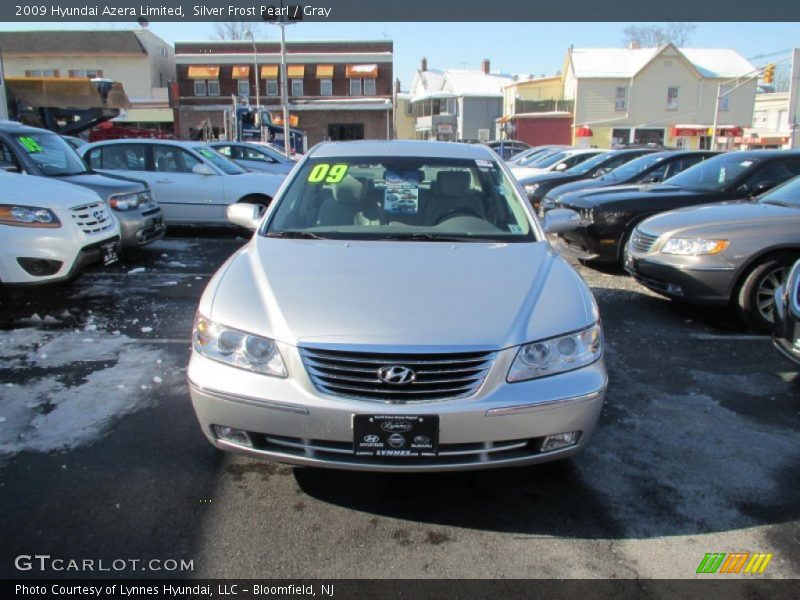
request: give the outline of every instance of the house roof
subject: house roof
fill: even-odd
[[[4,55],[94,55],[147,54],[133,30],[114,30],[65,30],[63,31],[10,31],[0,32],[0,45]]]
[[[436,70],[418,71],[411,88],[412,102],[428,98],[465,97],[493,97],[502,98],[502,87],[513,80],[511,75],[487,74],[479,70],[447,69],[442,71]]]
[[[641,48],[637,49],[621,48],[576,48],[571,51],[572,68],[576,78],[629,78],[634,76],[660,53],[665,48]],[[724,78],[744,75],[756,69],[734,49],[723,49],[676,48],[676,51],[684,56],[702,76],[709,78]]]

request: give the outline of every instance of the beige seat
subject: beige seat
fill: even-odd
[[[340,182],[332,186],[332,195],[323,200],[318,211],[316,225],[321,226],[356,225],[363,225],[373,223],[380,219],[375,202],[369,197],[370,182],[348,175]]]
[[[485,219],[485,210],[480,200],[470,189],[470,173],[466,171],[440,171],[432,186],[431,193],[423,209],[423,223],[430,226],[436,225],[450,215],[471,215]]]

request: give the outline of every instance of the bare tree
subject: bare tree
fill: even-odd
[[[251,22],[233,21],[231,22],[216,22],[214,25],[214,31],[213,38],[220,40],[244,40],[249,39],[248,31],[251,31],[256,38],[263,37],[264,33],[262,27],[262,23],[256,22]]]
[[[623,29],[623,44],[627,46],[632,45],[644,48],[649,47],[661,47],[671,43],[679,47],[685,46],[696,28],[696,24],[685,22],[674,22],[663,24],[632,25]]]

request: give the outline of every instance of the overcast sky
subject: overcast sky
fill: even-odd
[[[408,90],[422,55],[427,57],[429,68],[479,68],[482,58],[491,59],[492,69],[509,73],[553,74],[562,68],[564,56],[568,47],[618,47],[622,45],[623,29],[631,23],[335,23],[302,22],[287,28],[287,40],[393,40],[395,52],[395,75],[401,79],[404,90]],[[800,22],[788,23],[698,23],[688,45],[694,47],[727,47],[735,49],[758,66],[770,61],[753,57],[800,46]],[[212,39],[214,30],[213,23],[157,23],[149,25],[152,31],[169,42]],[[3,23],[0,29],[98,29],[111,27],[100,23]],[[261,25],[259,39],[275,40],[279,38],[277,26]],[[112,26],[118,28],[135,27],[120,22]]]

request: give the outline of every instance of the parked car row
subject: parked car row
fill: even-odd
[[[233,203],[240,202],[258,205],[262,210],[271,201],[294,162],[277,155],[274,150],[249,144],[231,143],[208,145],[202,143],[140,138],[91,143],[11,121],[1,121],[0,126],[0,168],[5,175],[0,181],[4,186],[3,198],[0,202],[0,225],[4,239],[14,240],[0,249],[0,283],[41,283],[70,279],[88,265],[101,261],[108,264],[116,260],[119,252],[147,244],[164,236],[167,224],[228,225],[224,208]],[[217,151],[216,147],[243,158],[262,157],[260,169],[240,166]]]
[[[566,209],[574,215],[571,228],[558,234],[557,245],[561,251],[592,265],[599,263],[619,263],[645,287],[676,300],[735,307],[744,321],[756,330],[768,331],[774,326],[775,292],[783,283],[791,265],[800,255],[800,178],[800,152],[759,150],[717,154],[705,151],[667,151],[647,154],[599,177],[553,188],[546,193],[539,209],[540,217],[555,209]],[[625,185],[609,185],[620,181]]]

